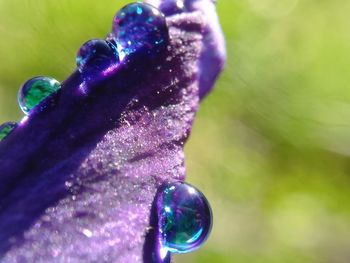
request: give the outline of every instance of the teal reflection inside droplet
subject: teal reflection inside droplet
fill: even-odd
[[[212,214],[210,206],[207,200],[199,190],[188,184],[180,182],[176,182],[168,185],[159,193],[157,201],[159,223],[159,229],[161,237],[161,241],[163,248],[172,253],[187,253],[197,249],[205,242],[211,230],[212,222]]]

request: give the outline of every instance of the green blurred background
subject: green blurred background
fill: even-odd
[[[218,82],[216,90],[204,101],[195,124],[191,139],[186,148],[188,173],[188,181],[202,189],[211,201],[214,210],[215,222],[211,237],[202,249],[192,254],[177,256],[175,262],[185,262],[300,263],[320,262],[329,263],[350,263],[350,96],[350,22],[349,17],[350,1],[338,0],[218,0],[218,10],[227,41],[228,59],[226,69]],[[22,82],[35,75],[47,75],[62,80],[73,70],[76,51],[82,43],[91,38],[102,37],[110,30],[112,15],[127,1],[109,0],[40,0],[0,0],[0,121],[17,120],[21,115],[16,104],[16,93]]]

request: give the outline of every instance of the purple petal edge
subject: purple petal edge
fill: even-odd
[[[168,51],[153,60],[146,60],[135,57],[129,64],[123,65],[114,76],[94,86],[87,95],[82,91],[80,74],[76,72],[63,83],[61,92],[54,95],[58,105],[33,114],[0,144],[0,261],[9,262],[159,262],[158,255],[156,221],[153,204],[157,189],[165,182],[185,179],[183,147],[190,133],[199,102],[211,89],[225,61],[224,41],[217,19],[213,2],[208,0],[186,1],[186,12],[166,17],[170,30],[171,43]],[[147,1],[155,5],[160,1]]]

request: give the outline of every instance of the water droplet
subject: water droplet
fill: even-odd
[[[204,195],[196,188],[188,184],[181,182],[175,182],[167,185],[158,193],[157,200],[158,221],[160,236],[162,247],[172,253],[187,253],[199,248],[206,240],[211,230],[212,222],[212,214],[210,206]]]
[[[82,75],[85,80],[95,80],[109,75],[116,69],[120,62],[117,48],[115,44],[111,42],[106,40],[95,39],[85,42],[81,47],[78,52],[76,59],[77,66]]]
[[[7,122],[5,123],[0,125],[0,141],[1,141],[6,137],[17,127],[17,123],[13,122]]]
[[[121,45],[122,52],[127,55],[136,51],[137,50],[142,50],[149,54],[153,52],[157,53],[167,47],[169,37],[165,17],[159,10],[149,4],[141,3],[132,3],[122,8],[116,15],[113,22],[113,26],[111,35],[115,40],[115,41]]]
[[[18,96],[18,102],[20,107],[27,116],[31,110],[45,99],[60,89],[61,85],[58,81],[52,78],[48,77],[44,77],[40,76],[41,77],[35,77],[29,80],[23,85],[19,91]]]

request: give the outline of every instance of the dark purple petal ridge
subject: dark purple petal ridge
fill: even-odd
[[[184,8],[178,12],[168,14],[166,18],[170,38],[168,47],[153,57],[132,55],[105,79],[85,86],[82,76],[78,70],[62,83],[61,88],[54,96],[55,104],[46,101],[22,120],[6,139],[0,142],[0,262],[161,262],[158,255],[159,245],[157,241],[157,221],[154,205],[154,201],[158,188],[166,182],[184,181],[185,173],[183,147],[191,131],[192,124],[201,99],[210,91],[224,63],[225,55],[224,41],[215,12],[214,2],[210,0],[184,1]],[[156,7],[169,1],[155,1],[148,1]],[[169,262],[171,257],[166,257],[163,262]]]

